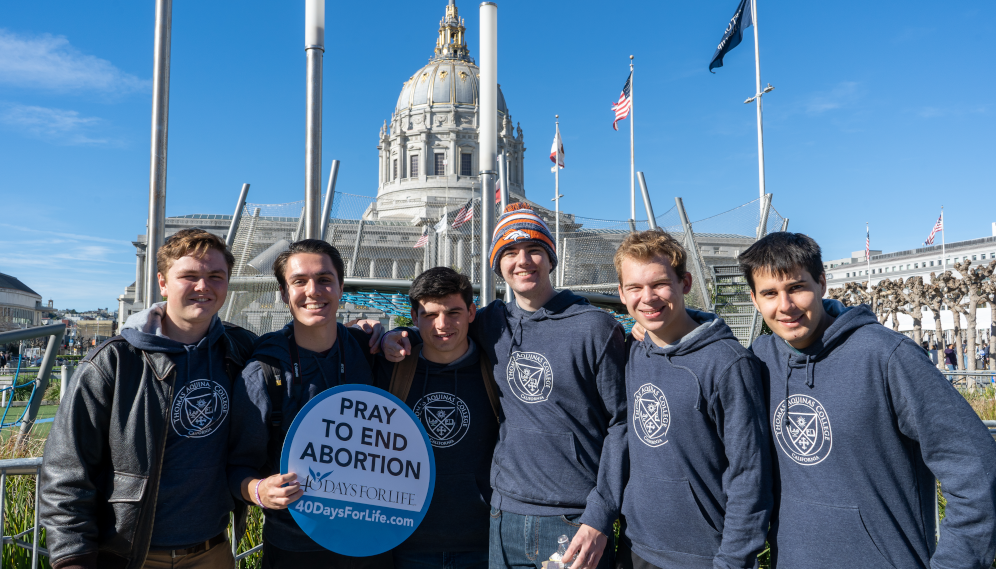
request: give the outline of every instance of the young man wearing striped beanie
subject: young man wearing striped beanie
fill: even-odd
[[[609,568],[613,561],[612,526],[619,513],[623,482],[622,469],[626,427],[625,360],[623,329],[612,316],[568,290],[556,291],[549,277],[558,262],[555,242],[543,220],[523,202],[508,206],[495,225],[490,257],[492,270],[504,279],[515,295],[511,304],[498,299],[479,311],[469,331],[494,364],[494,375],[501,391],[503,416],[491,469],[491,484],[494,490],[491,502],[490,567],[537,567],[558,550],[558,536],[567,535],[571,541],[563,560],[574,569]],[[418,343],[416,331],[394,331],[383,338],[384,355],[395,362],[412,351],[408,336]]]

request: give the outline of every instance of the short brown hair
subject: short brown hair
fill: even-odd
[[[233,254],[229,251],[224,241],[220,237],[199,228],[184,229],[169,237],[156,253],[157,270],[165,278],[174,261],[189,255],[201,259],[209,249],[214,249],[223,254],[227,265],[229,279],[235,262]]]
[[[686,274],[686,266],[687,254],[684,247],[673,237],[668,232],[658,229],[631,233],[621,243],[614,256],[614,265],[621,285],[622,279],[621,269],[623,260],[628,258],[643,262],[648,262],[657,259],[667,259],[679,278]]]
[[[409,301],[416,313],[421,302],[441,299],[452,294],[459,294],[469,309],[470,305],[473,304],[473,288],[470,279],[465,275],[459,273],[448,267],[434,267],[423,272],[414,279],[409,290]]]
[[[344,282],[344,262],[339,251],[332,245],[325,241],[317,239],[304,239],[290,244],[289,248],[278,255],[273,265],[273,270],[281,291],[286,291],[287,285],[285,273],[287,263],[290,257],[296,254],[308,253],[328,255],[333,265],[341,289]]]

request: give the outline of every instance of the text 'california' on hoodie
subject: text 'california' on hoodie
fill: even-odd
[[[638,556],[659,568],[729,569],[755,567],[765,541],[772,504],[769,438],[759,361],[739,343],[727,324],[715,314],[686,310],[698,326],[678,342],[664,347],[657,346],[647,333],[643,341],[632,341],[625,374],[632,421],[628,428],[629,476],[623,497],[624,539]]]
[[[175,549],[185,548],[216,536],[226,529],[234,503],[226,482],[226,462],[229,441],[231,380],[226,372],[224,328],[219,318],[214,316],[205,337],[195,344],[182,344],[163,335],[162,324],[166,303],[162,302],[129,317],[121,331],[121,336],[130,344],[141,351],[165,353],[176,367],[167,423],[167,432],[151,540],[151,547]]]
[[[834,300],[823,300],[824,308],[835,320],[814,344],[799,352],[777,336],[761,336],[751,347],[766,367],[764,380],[769,402],[775,469],[775,504],[770,535],[773,567],[829,568],[833,567],[965,569],[990,567],[996,552],[996,444],[969,404],[932,364],[924,351],[910,339],[881,325],[867,305],[847,309]],[[937,543],[934,537],[935,475],[948,502]]]
[[[507,304],[499,300],[478,311],[470,332],[494,365],[494,377],[499,387],[505,420],[501,423],[491,471],[492,507],[522,515],[582,515],[576,520],[608,535],[618,515],[622,494],[626,420],[626,402],[624,369],[625,351],[622,327],[608,312],[590,305],[586,300],[566,290],[560,292],[536,312],[525,311],[514,302]]]

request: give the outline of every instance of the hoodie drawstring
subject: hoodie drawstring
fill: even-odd
[[[702,388],[700,380],[694,372],[690,368],[674,363],[671,359],[671,354],[665,354],[665,360],[673,367],[687,371],[693,378],[697,389],[697,393],[695,401],[694,408],[697,412],[701,409],[700,402],[702,398]]]

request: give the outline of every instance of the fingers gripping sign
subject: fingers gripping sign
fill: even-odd
[[[563,562],[570,565],[571,569],[595,569],[604,552],[608,540],[605,534],[587,525],[582,524],[563,557]]]
[[[253,492],[252,501],[265,508],[272,509],[285,509],[304,494],[297,480],[297,475],[293,473],[287,474],[277,474],[261,480],[250,481],[249,487]]]

